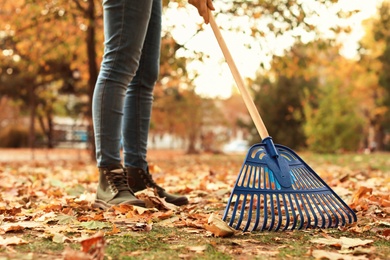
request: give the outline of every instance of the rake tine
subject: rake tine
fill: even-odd
[[[342,210],[348,218],[348,223],[352,223],[353,221],[351,215],[350,216],[351,211],[348,210],[348,212],[344,205],[342,205],[339,201],[335,200],[335,203],[339,206],[338,208]],[[356,220],[356,215],[352,215],[355,217],[355,222]],[[345,223],[342,224],[345,225]],[[344,214],[343,215],[344,217]]]
[[[337,216],[334,211],[329,202],[326,198],[326,195],[324,194],[323,193],[320,197],[321,201],[325,208],[326,207],[328,214],[328,222],[326,227],[328,228],[333,227],[331,226],[337,226],[338,222],[338,220]],[[333,217],[335,217],[336,224],[334,225],[333,224]]]
[[[234,193],[232,192],[227,203],[227,207],[226,205],[225,209],[222,219],[223,220],[225,221],[228,216],[229,210],[231,205],[232,199],[234,195]]]
[[[250,221],[252,217],[252,211],[253,199],[253,195],[252,193],[250,200],[247,224],[246,225],[243,230],[244,232],[248,229],[250,225]],[[247,167],[247,171],[246,169],[244,180],[248,171],[248,168],[249,168],[249,176],[248,174],[247,180],[246,187],[249,187],[253,175],[254,179],[256,177],[254,173],[252,176],[252,172],[254,168],[255,167],[250,166],[250,167]],[[238,225],[241,225],[241,222],[243,219],[245,211],[245,203],[247,199],[246,194],[243,201],[242,209],[240,217],[240,220]]]
[[[332,199],[330,194],[326,194],[325,197],[331,207],[333,207],[333,209],[331,209],[336,220],[335,227],[337,227],[338,226],[340,221],[340,216],[341,218],[342,225],[345,225],[345,219],[344,215],[340,210],[334,203],[333,199]],[[337,214],[338,213],[340,214]]]
[[[306,206],[306,205],[305,201],[306,202],[305,198],[306,200],[305,194],[301,194],[299,195],[302,202],[302,206],[306,214],[305,216],[307,217],[307,223],[306,228],[308,228],[311,222],[311,219],[310,214]]]
[[[282,194],[283,201],[284,207],[286,214],[286,219],[285,228],[284,226],[283,231],[287,229],[289,225],[290,220],[289,211],[286,200],[285,195],[286,194]]]
[[[270,225],[268,229],[269,231],[272,230],[273,227],[275,222],[275,210],[274,203],[273,194],[270,194],[270,201],[271,221]],[[266,172],[268,177],[268,181],[269,187],[268,189],[271,189],[272,187],[273,173],[267,168],[266,167]]]
[[[250,206],[249,209],[247,223],[244,228],[243,231],[243,232],[247,231],[251,223],[250,222],[252,218],[252,206]],[[254,194],[252,194],[251,197],[250,201],[250,205],[253,205],[253,200]]]
[[[245,170],[241,180],[240,185],[241,187],[245,187],[244,185],[246,184],[244,183],[247,178],[248,167],[249,169],[250,167],[248,166],[244,168],[246,169]]]
[[[297,194],[295,194],[293,195],[296,203],[296,206],[298,210],[300,218],[300,223],[298,227],[298,230],[302,229],[304,222],[304,215],[301,208],[301,204],[299,202],[299,198],[297,198],[301,195]]]
[[[328,218],[329,219],[331,219],[331,217],[329,213],[328,213],[324,204],[322,203],[321,202],[321,196],[317,194],[315,195],[317,202],[318,200],[318,203],[322,209],[322,212],[319,208],[319,211],[321,215],[322,221],[321,228],[324,228],[326,223],[325,215],[323,213],[324,211]]]
[[[331,204],[327,197],[328,195],[326,194],[324,194],[320,196],[321,200],[323,201],[324,207],[326,207],[327,210],[326,211],[328,215],[328,218],[329,222],[327,228],[338,225],[338,218],[333,209],[334,207],[335,209],[334,205]],[[333,226],[333,221],[334,223],[332,216],[336,217],[335,218],[335,223]],[[332,207],[333,205],[333,208]]]
[[[314,219],[314,225],[312,226],[317,227],[319,222],[318,220],[318,216],[319,214],[322,218],[323,220],[324,216],[322,214],[321,210],[318,205],[318,203],[316,203],[315,197],[312,193],[310,196],[310,194],[308,195],[310,199],[313,203],[311,204],[314,204],[315,209],[317,210],[318,214],[316,213],[314,209],[312,209],[312,211]]]
[[[338,200],[335,200],[335,202],[338,206],[339,209],[343,210],[343,211],[348,218],[348,223],[352,223],[353,221],[357,221],[355,213],[354,215],[353,213],[351,217],[351,211],[346,209],[349,209],[344,206],[346,205],[342,205]],[[345,225],[345,223],[342,224]]]
[[[267,194],[263,194],[264,198],[264,207],[263,211],[264,215],[264,221],[261,229],[262,231],[266,228],[268,220],[268,214],[267,201],[266,203],[267,199]]]
[[[229,224],[231,226],[233,226],[234,221],[236,214],[239,203],[239,200],[241,196],[241,194],[238,194],[236,198],[236,199],[232,213],[232,214]],[[236,226],[236,229],[238,229],[238,226]]]
[[[278,220],[277,227],[276,225],[275,231],[278,231],[279,230],[282,223],[282,214],[280,204],[280,199],[278,194],[274,195],[276,196],[277,202]]]
[[[288,194],[288,196],[290,204],[292,214],[293,218],[293,221],[291,229],[292,230],[294,229],[297,223],[297,216],[295,212],[294,205],[291,198],[292,195],[290,194]]]
[[[310,174],[307,170],[308,169],[300,168],[300,170],[302,173],[303,179],[307,181],[305,182],[310,185],[308,186],[311,188],[318,188],[323,186],[322,183],[318,182],[318,180],[311,175]]]
[[[256,230],[258,226],[260,217],[261,216],[260,205],[260,201],[261,199],[260,194],[257,194],[256,211],[256,219],[254,225],[252,229],[252,231]],[[261,167],[256,167],[255,170],[255,176],[258,176],[257,181],[257,188],[260,189],[261,185]],[[255,180],[253,181],[256,181],[256,177]]]
[[[271,222],[269,228],[268,226],[268,231],[271,231],[274,225],[275,221],[275,214],[274,203],[273,194],[270,194],[270,200],[271,206],[270,204],[271,218]]]
[[[328,200],[328,203],[338,212],[340,216],[342,221],[342,225],[345,225],[345,218],[343,213],[341,212],[339,207],[335,206],[334,201],[331,197],[330,195],[324,197]],[[338,226],[339,222],[339,218],[337,214],[331,209],[331,210],[333,213],[335,217],[336,221],[335,226]]]
[[[243,219],[244,219],[245,209],[247,197],[247,194],[245,194],[244,197],[243,201],[242,199],[241,210],[240,214],[237,224],[236,228],[237,230],[240,226]]]
[[[277,202],[276,207],[277,205],[278,219],[278,223],[275,229],[275,231],[279,230],[280,227],[282,222],[282,214],[280,206],[280,199],[278,194],[275,194],[276,200]],[[270,170],[269,169],[270,183],[270,188],[274,188],[272,186],[273,183],[275,185],[275,189],[280,190],[281,188],[280,184],[278,183],[277,179],[274,178],[274,175],[272,171]],[[275,217],[273,214],[273,219],[275,219]]]
[[[308,221],[310,222],[310,215],[309,217],[308,214],[308,212],[305,205],[304,200],[302,200],[302,194],[295,194],[294,198],[301,218],[301,222],[298,228],[298,230],[302,229],[304,224],[304,215],[301,209],[301,205],[304,210],[306,214],[308,217]],[[302,180],[299,169],[295,169],[294,173],[296,181],[294,183],[300,187],[296,187],[300,190],[304,188],[305,188],[304,182]],[[299,201],[302,201],[302,203],[299,203]]]
[[[260,211],[260,196],[258,193],[257,198],[256,213],[256,220],[254,225],[252,229],[252,231],[256,230],[258,226],[261,212]]]
[[[312,189],[314,188],[312,187],[317,185],[313,182],[312,182],[311,178],[307,176],[305,170],[301,169],[299,169],[300,173],[301,173],[301,177],[302,181],[305,185],[306,188]]]
[[[314,220],[314,226],[316,226],[318,222],[318,219],[314,210],[306,193],[303,195],[305,199],[303,202],[304,209],[307,215],[308,221],[306,228],[309,228],[311,224],[311,218],[315,219]],[[314,183],[311,182],[310,179],[306,179],[299,175],[299,179],[301,180],[302,187],[305,188],[312,188]],[[299,173],[303,175],[304,175],[304,171],[301,171],[301,169],[299,169]],[[310,211],[310,213],[307,209],[306,204],[307,204]],[[311,213],[312,213],[311,215],[309,214]]]
[[[308,194],[303,194],[304,200],[305,201],[304,205],[307,206],[307,213],[308,221],[306,227],[306,229],[311,227],[312,219],[313,217],[315,222],[315,213],[312,207],[309,199],[307,195]]]
[[[296,181],[299,185],[299,190],[304,190],[302,189],[307,188],[306,184],[302,177],[302,173],[301,173],[300,169],[296,169],[295,173],[296,177]]]

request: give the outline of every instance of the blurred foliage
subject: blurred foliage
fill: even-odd
[[[0,147],[5,148],[20,148],[27,147],[28,145],[29,131],[28,127],[25,126],[27,125],[19,124],[14,124],[0,129]],[[42,142],[43,138],[44,138],[42,133],[38,132],[37,135],[37,143]]]
[[[383,150],[390,127],[390,80],[388,72],[390,68],[389,2],[385,0],[379,10],[379,15],[370,19],[365,25],[367,32],[361,43],[360,59],[348,62],[341,55],[336,39],[338,34],[347,34],[352,30],[347,26],[334,25],[326,32],[327,38],[317,25],[316,20],[331,9],[335,18],[342,20],[356,14],[354,10],[347,12],[337,8],[337,0],[300,1],[292,0],[264,0],[242,1],[215,1],[217,8],[215,15],[222,30],[228,30],[251,37],[253,44],[246,43],[248,48],[254,48],[257,43],[262,50],[266,50],[271,62],[269,66],[259,62],[258,77],[249,81],[255,101],[275,142],[296,148],[307,147],[316,150],[336,151],[342,149],[352,150],[374,144]],[[30,114],[30,139],[37,120],[50,148],[53,117],[57,115],[89,118],[93,91],[103,50],[102,6],[99,0],[46,1],[14,0],[0,3],[0,94],[21,105],[22,112]],[[218,146],[222,141],[230,138],[240,125],[251,125],[251,121],[242,109],[243,103],[236,102],[234,96],[226,101],[211,100],[195,95],[194,79],[199,75],[186,69],[192,61],[206,62],[207,55],[187,48],[186,43],[178,42],[171,33],[179,24],[170,24],[162,33],[160,78],[156,88],[151,131],[155,133],[170,133],[187,140],[189,151],[196,149],[195,144],[201,142],[205,151]],[[293,37],[295,44],[280,54],[273,52],[265,41],[270,36],[275,38],[287,36]],[[183,0],[167,1],[163,0],[164,10],[195,8]],[[259,141],[257,133],[250,129],[253,143]],[[195,34],[204,29],[205,25],[200,23],[196,26]],[[303,42],[302,37],[303,32],[312,40]],[[243,21],[247,27],[242,28]],[[210,138],[213,131],[215,136]]]

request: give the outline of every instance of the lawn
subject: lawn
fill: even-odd
[[[290,231],[235,232],[224,238],[208,223],[211,215],[221,218],[232,188],[245,158],[245,154],[226,155],[218,154],[187,155],[179,151],[150,151],[151,170],[156,181],[169,191],[185,194],[189,197],[191,204],[177,208],[156,199],[151,191],[139,194],[150,201],[154,207],[146,209],[127,207],[115,207],[107,211],[97,210],[90,207],[97,184],[97,169],[85,151],[75,150],[37,150],[33,154],[28,150],[0,150],[0,174],[2,178],[0,185],[0,259],[388,259],[390,252],[390,153],[356,154],[337,154],[321,155],[304,152],[299,154],[333,190],[343,198],[354,210],[358,217],[358,222],[344,227],[325,229],[316,228]]]

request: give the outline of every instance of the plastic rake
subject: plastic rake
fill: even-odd
[[[245,231],[266,230],[288,230],[308,228],[328,228],[346,225],[357,221],[356,215],[352,209],[291,149],[282,145],[274,144],[244,84],[242,79],[211,12],[209,14],[210,24],[227,62],[253,121],[262,139],[262,143],[253,145],[248,152],[226,206],[222,219],[228,223],[231,227]]]

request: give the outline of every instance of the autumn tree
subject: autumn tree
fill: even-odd
[[[361,75],[359,79],[360,85],[356,90],[360,92],[359,98],[359,106],[366,121],[367,127],[365,131],[366,136],[365,147],[372,149],[384,150],[386,143],[386,135],[390,130],[389,118],[390,116],[390,88],[389,77],[387,72],[390,67],[390,54],[390,43],[389,30],[390,22],[389,17],[390,5],[389,1],[385,1],[378,8],[377,15],[364,21],[365,35],[360,41],[360,51],[359,49],[360,58],[358,64],[362,69]]]
[[[364,125],[364,118],[360,110],[357,88],[359,83],[358,81],[362,72],[354,60],[349,60],[335,52],[332,59],[329,59],[327,66],[323,67],[320,76],[321,80],[315,96],[316,101],[314,105],[309,103],[305,104],[305,113],[306,121],[304,128],[307,138],[307,143],[310,150],[323,153],[330,153],[346,151],[356,151],[363,146],[363,141],[365,136]]]
[[[57,114],[67,114],[79,107],[80,111],[72,114],[83,114],[83,117],[91,118],[91,104],[93,90],[98,71],[99,54],[102,51],[97,51],[97,41],[101,44],[102,36],[96,36],[96,30],[100,29],[97,35],[101,35],[101,9],[100,4],[95,6],[95,0],[83,1],[75,0],[71,1],[37,2],[19,0],[11,2],[7,1],[4,5],[2,18],[5,23],[2,29],[2,48],[8,50],[7,55],[2,55],[2,92],[16,99],[21,99],[30,113],[30,147],[34,146],[35,117],[37,119],[42,130],[46,136],[48,147],[53,147],[52,131],[53,127],[53,116]],[[79,96],[86,94],[88,102],[83,106],[69,107],[69,103],[66,95]]]
[[[61,105],[58,94],[61,89],[73,76],[72,61],[75,57],[75,48],[63,42],[64,38],[73,37],[74,33],[71,27],[67,27],[64,17],[65,9],[55,3],[39,4],[29,1],[20,1],[4,2],[2,11],[1,46],[4,51],[1,57],[1,92],[15,99],[21,100],[24,108],[29,110],[30,118],[30,148],[35,146],[35,118],[39,119],[40,125],[47,138],[48,147],[53,147],[51,132],[56,105]],[[53,28],[68,28],[65,30],[53,30]]]
[[[254,100],[270,134],[277,143],[281,143],[293,148],[300,148],[305,146],[305,135],[303,129],[303,125],[305,121],[303,102],[305,98],[304,94],[306,90],[312,94],[318,83],[318,76],[317,71],[314,67],[316,56],[315,54],[321,46],[313,43],[306,44],[298,43],[292,47],[290,51],[286,51],[283,56],[275,56],[271,63],[271,69],[265,74],[259,74],[257,79],[253,82],[254,96]],[[258,134],[254,136],[258,139]]]

